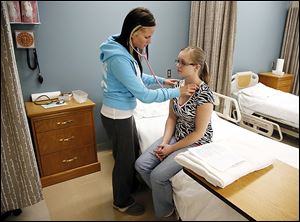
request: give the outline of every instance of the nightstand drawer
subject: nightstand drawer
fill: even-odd
[[[78,147],[83,146],[88,144],[92,144],[94,140],[92,132],[93,129],[89,126],[84,126],[82,127],[74,127],[66,129],[63,129],[45,132],[41,133],[37,133],[37,140],[39,147],[40,155],[52,153],[54,152],[73,147]]]
[[[281,91],[290,93],[291,89],[291,86],[287,85],[288,86],[284,86],[278,87],[278,90],[282,90]]]
[[[292,81],[290,80],[282,80],[284,81],[279,81],[278,83],[278,87],[289,86],[291,86]]]
[[[92,146],[86,146],[86,147],[70,149],[46,155],[41,156],[41,163],[44,177],[45,176],[46,176],[72,169],[78,167],[91,163],[95,162],[96,161]]]
[[[74,126],[85,125],[91,125],[92,123],[91,112],[76,112],[78,113],[73,113],[66,115],[60,115],[57,117],[45,119],[42,119],[34,123],[36,132],[42,132],[65,128]]]

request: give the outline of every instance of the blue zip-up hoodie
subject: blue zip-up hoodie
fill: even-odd
[[[104,78],[103,76],[104,97],[103,102],[106,106],[122,110],[133,110],[136,106],[136,98],[145,103],[158,102],[162,102],[180,95],[180,91],[179,88],[148,89],[146,86],[156,83],[154,77],[143,73],[141,78],[137,75],[136,68],[138,64],[131,54],[120,44],[114,40],[117,35],[113,35],[100,45],[100,60],[103,64]],[[164,78],[157,77],[160,82],[164,83]]]

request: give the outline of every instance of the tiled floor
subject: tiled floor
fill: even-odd
[[[141,221],[148,221],[161,220],[154,216],[151,193],[152,192],[146,189],[137,193],[134,198],[145,206],[146,210],[145,214],[140,216],[129,216],[112,209],[112,196],[111,175],[113,164],[112,152],[109,150],[104,151],[98,152],[98,157],[101,163],[101,171],[77,178],[64,182],[43,188],[44,200],[39,203],[27,208],[22,209],[22,214],[18,216],[11,216],[5,219],[8,221],[42,221],[57,220],[66,221],[83,220],[87,221],[91,220],[98,221],[108,220],[112,221],[116,220]],[[285,137],[284,143],[294,146],[299,148],[298,140],[293,138]],[[175,220],[174,216],[165,220]]]

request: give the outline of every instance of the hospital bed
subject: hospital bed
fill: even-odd
[[[295,168],[299,169],[299,150],[293,147],[263,136],[243,128],[237,125],[241,117],[237,102],[233,98],[215,93],[216,107],[223,104],[219,111],[214,111],[211,119],[213,130],[213,142],[230,141],[236,146],[244,146],[248,143],[253,149],[259,155],[261,149],[275,156],[279,160]],[[247,221],[247,218],[243,216],[235,210],[219,199],[181,170],[174,176],[170,179],[173,187],[173,196],[177,211],[182,220],[213,220],[222,221],[226,220],[235,221]],[[165,123],[168,115],[168,110],[169,102],[145,104],[139,101],[137,107],[134,113],[142,153],[155,141],[163,135]],[[236,106],[238,115],[233,118],[229,111]]]
[[[295,95],[271,88],[259,82],[259,77],[257,74],[250,71],[236,73],[232,76],[231,87],[231,96],[237,100],[243,117],[240,125],[245,128],[252,130],[260,134],[271,137],[278,140],[282,140],[282,132],[290,135],[299,139],[299,96]],[[263,119],[258,126],[256,123],[257,118]],[[274,133],[278,131],[278,134]]]

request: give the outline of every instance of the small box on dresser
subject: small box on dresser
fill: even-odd
[[[291,91],[293,80],[293,75],[291,74],[286,73],[283,75],[282,76],[273,74],[272,72],[265,72],[263,73],[259,73],[259,82],[263,83],[265,85],[275,89],[281,90],[281,91],[290,93]]]
[[[97,157],[93,109],[95,105],[89,98],[85,103],[80,104],[72,99],[65,105],[53,108],[46,109],[31,102],[25,102],[25,106],[30,125],[35,151],[36,157],[38,164],[41,181],[43,187],[58,183],[64,181],[91,173],[96,172],[100,170],[100,163]]]

